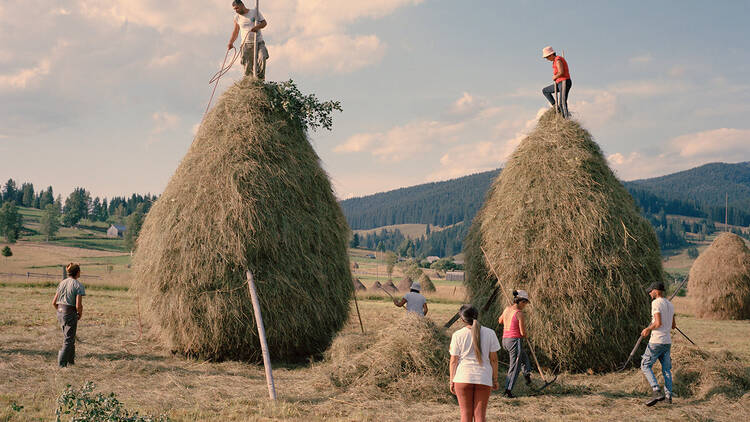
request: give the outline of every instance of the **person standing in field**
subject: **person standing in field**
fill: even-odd
[[[75,356],[75,340],[78,321],[82,316],[83,308],[82,299],[85,294],[85,287],[77,280],[80,276],[80,268],[78,264],[70,263],[66,268],[67,278],[60,282],[51,305],[56,309],[58,321],[62,329],[63,337],[63,345],[58,354],[58,365],[61,367],[74,364]]]
[[[459,311],[459,315],[465,326],[455,332],[452,336],[449,350],[450,354],[450,391],[457,396],[461,414],[461,422],[486,422],[486,411],[491,390],[499,389],[498,378],[498,364],[497,351],[500,350],[500,345],[494,330],[482,326],[478,321],[478,312],[471,304],[463,304]]]
[[[241,0],[234,0],[232,6],[236,13],[234,20],[234,28],[229,42],[227,48],[232,49],[238,34],[241,36],[241,64],[245,66],[245,75],[252,75],[253,71],[253,57],[255,44],[255,38],[253,33],[257,33],[257,78],[263,80],[265,79],[266,62],[269,56],[261,31],[261,30],[267,26],[267,22],[257,8],[248,9]]]
[[[413,282],[409,291],[400,301],[394,298],[393,301],[395,306],[402,307],[406,305],[407,312],[412,312],[423,317],[427,315],[428,311],[427,300],[420,292],[422,286],[417,282]]]
[[[653,282],[648,289],[648,293],[652,300],[651,306],[652,322],[640,333],[644,338],[650,335],[650,339],[647,348],[642,356],[641,369],[653,390],[651,397],[646,403],[647,406],[652,406],[658,402],[666,399],[668,403],[672,403],[672,385],[671,360],[671,330],[677,328],[676,323],[673,304],[664,297],[665,286],[660,282]],[[657,360],[660,361],[665,385],[662,393],[652,368]]]
[[[503,326],[503,337],[502,342],[503,348],[509,352],[510,361],[505,383],[505,389],[504,396],[511,398],[516,397],[511,393],[520,371],[523,370],[524,377],[527,385],[531,385],[531,367],[528,356],[523,347],[522,340],[526,337],[525,322],[523,310],[529,302],[528,292],[521,290],[513,290],[514,300],[513,305],[506,307],[498,320],[499,324]]]
[[[543,88],[542,92],[553,107],[557,107],[557,109],[565,118],[569,117],[567,101],[569,92],[572,86],[572,82],[567,61],[561,56],[557,56],[555,52],[551,46],[548,46],[543,49],[543,57],[553,63],[553,84]],[[561,104],[556,104],[554,96],[555,88],[557,84],[557,90],[560,94],[560,100]]]

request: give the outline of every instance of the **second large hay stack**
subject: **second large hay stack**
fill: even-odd
[[[298,361],[323,352],[346,321],[353,287],[346,247],[348,228],[329,181],[307,137],[305,124],[273,100],[279,87],[245,78],[228,89],[204,120],[190,149],[159,199],[148,214],[139,237],[135,260],[134,286],[159,337],[176,353],[211,360],[235,359],[257,361],[262,356],[245,275],[246,269],[254,272],[272,360]]]
[[[490,297],[497,280],[488,267],[482,249],[486,252],[502,283],[507,288],[528,289],[531,298],[527,321],[530,336],[545,362],[572,371],[604,371],[613,369],[628,353],[639,332],[649,321],[649,299],[644,289],[650,282],[663,280],[660,251],[654,230],[641,215],[633,199],[610,169],[599,147],[588,132],[575,121],[563,119],[551,110],[540,117],[537,127],[523,140],[491,187],[482,208],[473,222],[465,247],[469,277],[466,284],[474,305],[482,305]],[[484,325],[494,326],[505,302],[500,294],[490,311],[479,315]]]
[[[750,319],[750,250],[742,238],[732,233],[722,233],[713,242],[696,260],[691,268],[688,287],[688,294],[693,303],[694,309],[697,316],[702,318],[738,320],[743,319]]]

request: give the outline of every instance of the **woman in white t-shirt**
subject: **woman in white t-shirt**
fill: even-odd
[[[450,391],[457,396],[461,412],[461,422],[484,422],[490,391],[499,389],[498,378],[498,361],[497,352],[500,348],[500,344],[495,333],[492,329],[481,326],[478,321],[478,312],[471,304],[464,304],[459,311],[459,315],[466,326],[456,331],[452,337],[450,347]]]

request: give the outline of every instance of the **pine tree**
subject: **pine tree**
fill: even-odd
[[[46,240],[48,241],[55,236],[59,229],[60,225],[60,215],[59,211],[54,204],[47,204],[40,218],[40,231],[46,236]]]
[[[19,237],[22,226],[22,217],[18,211],[15,201],[10,201],[4,203],[0,209],[0,235],[4,236],[9,243],[14,243]]]
[[[11,257],[13,254],[11,249],[9,246],[5,246],[0,252],[6,259],[7,262],[7,258]]]
[[[21,202],[22,206],[26,207],[30,207],[33,205],[34,195],[34,189],[32,183],[23,183],[21,190]]]

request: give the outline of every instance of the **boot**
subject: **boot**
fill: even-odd
[[[650,400],[646,402],[646,406],[650,407],[654,405],[658,402],[664,400],[665,398],[664,394],[659,390],[653,390]]]
[[[531,386],[532,383],[531,378],[531,374],[524,374],[524,376],[525,382],[527,386]]]
[[[503,395],[508,398],[515,398],[517,397],[513,395],[511,391],[506,389]]]

